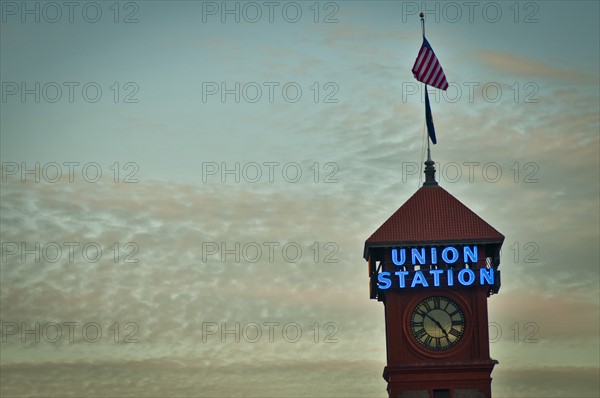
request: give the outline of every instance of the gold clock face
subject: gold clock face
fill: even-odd
[[[410,326],[411,332],[415,340],[422,346],[428,349],[436,351],[441,351],[449,349],[458,343],[464,334],[465,328],[465,319],[464,314],[459,305],[455,302],[443,296],[434,296],[425,299],[418,303],[412,312],[410,322]]]

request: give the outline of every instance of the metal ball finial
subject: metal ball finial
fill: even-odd
[[[424,18],[425,14],[422,12],[419,14],[420,18]]]

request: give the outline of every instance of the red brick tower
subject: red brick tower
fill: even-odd
[[[384,303],[386,331],[387,361],[383,374],[390,398],[444,398],[491,397],[491,372],[497,362],[489,357],[487,298],[500,289],[499,255],[504,236],[436,183],[434,162],[428,159],[425,170],[426,178],[425,184],[365,241],[364,258],[368,261],[371,284],[370,297]]]

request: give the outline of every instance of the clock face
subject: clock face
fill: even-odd
[[[463,336],[465,329],[465,320],[463,312],[457,303],[443,296],[434,296],[426,299],[417,304],[412,312],[410,322],[410,327],[413,337],[419,344],[428,349],[438,351],[446,350],[457,344]]]

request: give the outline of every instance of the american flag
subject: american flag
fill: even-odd
[[[428,41],[423,37],[423,43],[412,69],[413,74],[417,80],[431,86],[444,90],[448,89],[448,84],[443,70],[435,54]]]

